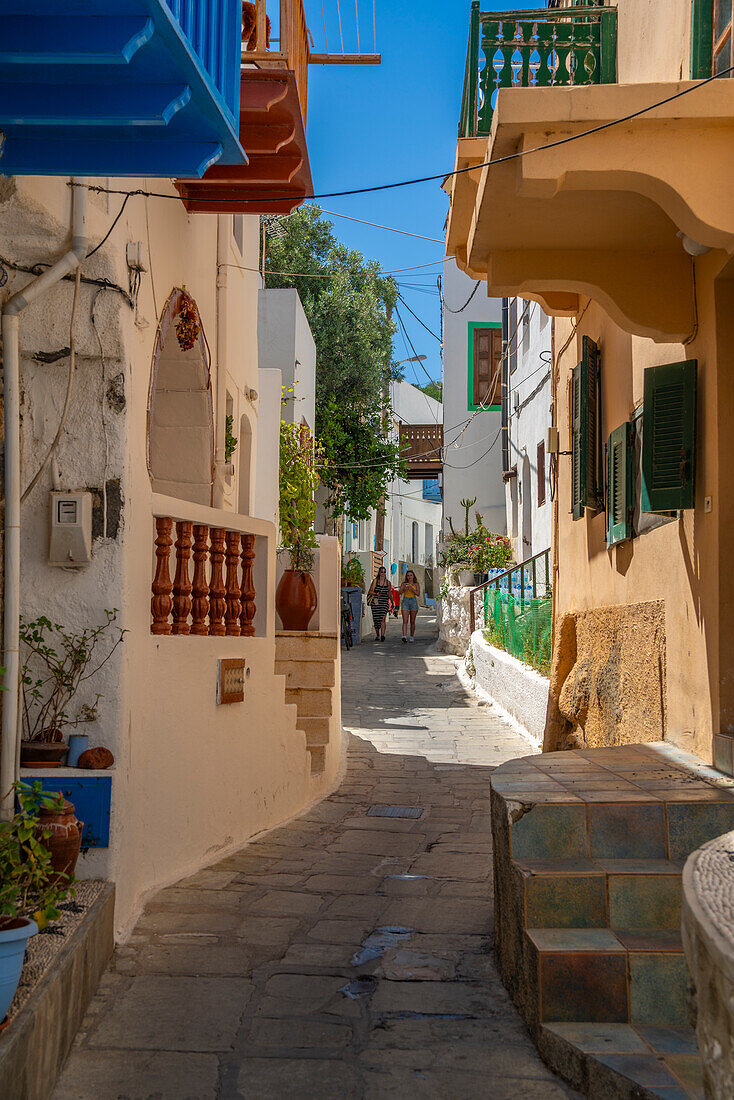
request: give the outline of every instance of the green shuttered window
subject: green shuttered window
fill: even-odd
[[[644,375],[641,506],[642,511],[663,513],[693,508],[695,501],[696,397],[697,385],[697,360],[687,361],[647,368]]]
[[[599,391],[600,354],[597,344],[584,335],[582,342],[582,360],[572,372],[572,511],[574,519],[582,518],[586,506],[597,511],[601,507],[600,478],[599,431],[600,416]]]
[[[612,546],[632,537],[632,524],[631,520],[634,503],[633,466],[634,445],[633,428],[629,422],[625,422],[610,434],[607,444],[607,484],[606,488],[607,532],[607,545]]]

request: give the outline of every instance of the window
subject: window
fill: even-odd
[[[732,0],[693,0],[691,44],[691,79],[704,79],[718,73],[722,73],[734,63],[734,55],[732,51],[733,28],[732,24],[733,12]]]
[[[545,444],[542,440],[537,446],[537,467],[538,489],[538,496],[537,501],[539,507],[544,505],[546,500],[546,482],[545,459]]]
[[[600,417],[599,412],[600,362],[599,349],[595,342],[585,335],[582,340],[582,360],[573,370],[571,387],[572,467],[572,510],[574,519],[582,518],[586,506],[597,511],[602,506],[600,487]]]
[[[469,330],[468,408],[473,409],[482,408],[500,410],[501,403],[502,323],[482,323],[470,322]]]
[[[606,500],[607,522],[607,546],[610,547],[632,537],[633,533],[631,520],[634,503],[633,468],[634,446],[634,430],[631,423],[626,422],[612,432],[607,443],[607,491]]]
[[[651,367],[645,370],[642,428],[642,470],[641,507],[644,512],[664,513],[694,507],[695,487],[697,360],[688,361]]]
[[[720,73],[732,66],[732,0],[714,0],[712,50],[712,76]]]

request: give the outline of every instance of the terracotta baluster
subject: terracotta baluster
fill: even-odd
[[[240,619],[241,606],[238,573],[240,553],[240,533],[233,531],[226,531],[226,594],[225,633],[229,636],[241,636]]]
[[[226,608],[226,591],[223,574],[223,566],[225,555],[225,529],[219,528],[211,529],[209,600],[209,636],[225,636],[225,627],[223,621]]]
[[[189,616],[192,605],[191,595],[192,591],[192,585],[189,572],[189,565],[192,543],[193,525],[192,521],[177,521],[176,525],[177,537],[175,545],[176,551],[176,571],[173,584],[173,627],[172,634],[177,635],[186,635],[190,634]]]
[[[209,588],[206,577],[206,564],[208,557],[208,541],[209,529],[207,525],[194,525],[193,529],[194,537],[193,551],[194,565],[192,589],[192,621],[191,634],[201,636],[208,635],[209,629],[206,621],[209,608],[208,600]]]
[[[171,626],[169,619],[172,607],[171,593],[172,589],[169,567],[169,559],[172,542],[171,533],[173,521],[168,517],[156,517],[156,571],[152,586],[151,612],[152,616],[151,632],[155,635],[167,635],[171,633]]]
[[[240,617],[241,631],[242,636],[254,637],[255,631],[253,623],[256,611],[255,599],[256,595],[253,578],[253,564],[255,556],[255,535],[245,533],[242,537],[242,549],[241,553],[242,569],[241,603],[242,609]]]

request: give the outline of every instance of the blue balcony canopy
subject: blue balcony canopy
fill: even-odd
[[[441,503],[442,499],[441,489],[438,479],[423,479],[423,485],[422,498],[425,500],[438,503]]]
[[[241,0],[0,0],[0,129],[3,135],[0,169],[2,174],[105,176],[200,177],[211,164],[242,164],[248,161],[238,140],[241,36]]]

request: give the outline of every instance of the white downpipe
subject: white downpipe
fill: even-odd
[[[4,683],[8,690],[3,693],[0,750],[0,820],[10,820],[15,806],[11,787],[17,778],[19,745],[18,737],[20,660],[19,649],[20,587],[20,514],[21,510],[20,449],[20,380],[19,313],[67,275],[74,271],[86,256],[88,240],[86,223],[87,197],[86,181],[73,179],[72,196],[72,247],[54,265],[9,299],[2,308],[3,363],[4,369],[5,487],[4,557],[5,573],[4,636],[3,664],[5,668]]]
[[[217,220],[217,266],[216,289],[216,384],[215,463],[213,497],[213,507],[220,509],[224,506],[225,477],[227,472],[225,440],[226,432],[226,384],[227,340],[226,311],[228,246],[231,221],[230,216],[219,214]]]

